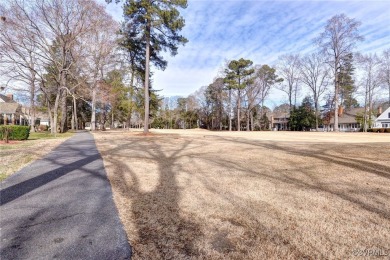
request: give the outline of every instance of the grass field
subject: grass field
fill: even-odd
[[[390,254],[390,135],[370,133],[254,132],[211,132],[203,130],[171,131],[165,130],[154,130],[150,136],[144,136],[137,132],[99,132],[94,134],[113,188],[115,201],[134,253],[134,259],[316,259],[327,258],[348,259],[371,251]]]
[[[47,132],[35,132],[30,134],[28,140],[20,141],[10,141],[9,145],[1,141],[0,146],[0,181],[6,178],[10,175],[14,173],[25,166],[29,163],[36,159],[40,158],[49,152],[55,147],[74,134],[69,132],[62,134],[58,134],[55,136]]]

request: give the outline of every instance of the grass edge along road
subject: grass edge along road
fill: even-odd
[[[55,137],[55,136],[47,132],[32,132],[27,140],[19,141],[12,141],[8,144],[3,143],[5,142],[0,143],[0,181],[4,180],[9,176],[13,174],[27,165],[33,161],[41,158],[63,142],[75,134],[70,132],[59,134]]]

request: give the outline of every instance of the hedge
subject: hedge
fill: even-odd
[[[30,132],[30,128],[29,126],[9,125],[0,125],[0,140],[6,139],[4,135],[6,131],[6,127],[10,131],[8,139],[11,140],[27,140],[29,136]]]
[[[367,130],[367,132],[371,132],[386,133],[390,133],[390,128],[371,128]]]

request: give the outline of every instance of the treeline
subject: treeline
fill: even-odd
[[[314,128],[318,129],[324,122],[329,126],[331,119],[334,124],[334,131],[338,131],[338,125],[339,110],[363,106],[365,112],[358,117],[364,131],[371,127],[380,105],[385,106],[390,106],[390,48],[378,54],[363,54],[354,52],[356,45],[363,39],[358,30],[360,23],[342,14],[333,17],[328,21],[323,31],[314,41],[315,52],[303,55],[298,53],[286,54],[278,57],[278,62],[274,66],[266,65],[254,65],[251,60],[242,59],[229,61],[224,68],[210,85],[202,87],[195,93],[187,97],[178,100],[176,109],[172,110],[165,103],[157,119],[156,127],[202,127],[210,129],[248,130],[246,131],[269,129],[271,117],[283,115],[289,119],[284,129],[297,130],[302,130]],[[269,98],[269,94],[273,88],[284,92],[288,103],[277,106],[273,111],[263,105]],[[174,113],[175,125],[171,120]]]
[[[338,130],[338,110],[340,106],[347,108],[362,105],[366,108],[363,116],[364,130],[368,129],[377,104],[390,98],[390,49],[378,54],[359,54],[354,52],[356,45],[363,39],[358,30],[361,23],[344,15],[337,15],[331,18],[315,41],[316,51],[309,54],[286,54],[279,57],[277,64],[254,65],[252,60],[242,59],[229,61],[209,86],[204,86],[188,97],[175,99],[161,97],[152,84],[150,63],[160,70],[166,68],[167,63],[162,56],[162,51],[168,51],[173,55],[177,54],[178,46],[186,43],[187,39],[179,34],[184,25],[184,20],[176,8],[186,8],[188,1],[125,1],[123,6],[125,21],[120,25],[107,14],[104,7],[93,1],[73,0],[36,0],[30,1],[8,0],[0,4],[0,67],[1,77],[6,87],[28,96],[31,109],[31,122],[35,122],[35,113],[39,110],[49,114],[52,133],[65,132],[69,128],[80,129],[90,122],[92,131],[97,127],[143,127],[146,133],[149,127],[168,128],[189,128],[200,127],[218,130],[263,130],[269,128],[271,116],[277,113],[291,117],[288,129],[297,130],[309,127],[319,127],[324,116],[335,119],[335,131]],[[282,104],[272,111],[265,105],[274,87],[286,93],[287,104]],[[326,116],[320,106],[326,104]],[[364,100],[364,104],[359,104],[358,100]],[[299,107],[302,97],[306,97]]]
[[[105,12],[105,8],[93,1],[70,0],[64,1],[60,0],[48,1],[16,1],[5,1],[0,4],[1,23],[0,38],[0,49],[1,61],[0,66],[2,78],[7,78],[8,86],[12,86],[13,90],[26,93],[29,97],[29,103],[31,110],[31,122],[35,122],[35,114],[38,107],[49,114],[52,133],[67,131],[70,119],[73,129],[83,127],[79,125],[89,121],[94,125],[96,114],[104,105],[97,105],[107,97],[104,93],[106,88],[103,84],[108,71],[116,66],[116,51],[118,24]]]
[[[68,127],[75,129],[84,128],[89,122],[91,128],[122,125],[127,127],[144,125],[149,126],[148,120],[156,110],[158,99],[152,87],[150,63],[163,70],[168,64],[161,55],[161,51],[168,51],[173,55],[177,54],[178,44],[184,44],[187,40],[178,33],[185,24],[176,7],[186,8],[186,1],[125,1],[123,7],[125,21],[119,24],[105,11],[105,7],[93,1],[75,0],[6,0],[0,2],[0,68],[2,87],[28,97],[31,114],[30,125],[35,125],[35,115],[40,111],[49,114],[52,133],[68,131]]]

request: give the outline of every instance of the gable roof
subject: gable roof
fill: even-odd
[[[339,116],[338,119],[339,124],[350,124],[357,123],[356,116],[359,113],[364,113],[364,107],[360,107],[358,108],[352,108],[344,110],[342,115]],[[330,124],[334,124],[334,117],[332,117],[330,121]]]
[[[390,120],[390,107],[386,109],[376,120],[377,121]]]
[[[0,103],[4,103],[2,102],[9,103],[16,103],[16,102],[7,96],[2,94],[0,94]]]
[[[7,114],[11,114],[16,113],[20,105],[18,103],[7,96],[0,94],[0,114],[4,114],[3,113]]]
[[[18,108],[20,105],[18,103],[14,102],[7,103],[5,102],[0,102],[0,114],[4,114],[3,113],[7,114],[11,114],[16,113]]]

